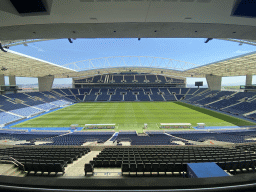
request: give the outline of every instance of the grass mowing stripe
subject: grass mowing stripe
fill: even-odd
[[[148,123],[148,130],[159,130],[158,125],[161,123],[190,123],[195,126],[199,123],[204,123],[208,126],[236,126],[255,125],[255,124],[244,120],[232,117],[219,113],[187,104],[179,102],[108,102],[104,103],[79,103],[70,106],[21,123],[14,126],[15,127],[68,127],[72,124],[79,124],[79,126],[84,126],[84,124],[105,124],[114,123],[118,125],[118,130],[135,130],[141,133],[144,123]]]

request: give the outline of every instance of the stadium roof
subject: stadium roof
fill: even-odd
[[[210,74],[225,77],[231,76],[235,76],[256,75],[256,52],[245,54],[240,56],[234,57],[205,65],[201,66],[193,67],[195,64],[188,63],[180,61],[177,63],[172,63],[176,60],[168,59],[167,61],[168,65],[163,63],[163,65],[158,66],[151,65],[153,66],[122,66],[116,67],[110,66],[107,68],[103,68],[91,69],[68,74],[70,77],[91,76],[98,74],[117,73],[123,72],[127,72],[132,71],[130,72],[146,73],[159,74],[180,77],[204,77],[208,74]],[[166,58],[158,58],[159,60],[154,59],[154,57],[145,57],[152,59],[149,63],[153,63],[152,61],[156,62],[157,64],[161,61],[165,62]],[[86,63],[92,62],[92,60],[86,60]],[[65,77],[66,74],[60,74],[61,77]],[[116,58],[126,58],[124,57],[113,57]],[[186,69],[186,67],[190,67],[190,69]],[[160,66],[166,66],[164,68]],[[141,58],[140,56],[136,58]],[[106,59],[102,58],[104,61]]]
[[[84,65],[88,67],[87,70],[81,70],[73,69],[62,66],[22,54],[13,51],[9,51],[6,53],[0,52],[1,69],[0,74],[4,74],[5,76],[14,75],[18,77],[41,77],[49,75],[53,75],[57,78],[80,77],[85,77],[99,74],[103,74],[127,72],[149,73],[180,77],[205,77],[206,74],[209,74],[226,77],[231,76],[235,76],[256,75],[256,52],[250,53],[220,61],[201,66],[190,63],[164,58],[136,56],[124,57],[124,56],[93,59],[82,61]],[[131,66],[127,63],[120,64],[125,58],[127,58],[134,63],[134,58],[139,61],[146,59],[144,63],[150,63],[150,65],[143,64],[136,66]],[[106,62],[106,58],[109,65],[102,67],[106,64],[99,65],[98,59]],[[89,63],[94,64],[93,61],[97,61],[98,66],[94,66],[93,68],[89,68]],[[111,63],[117,63],[118,60],[119,65],[111,65]],[[159,65],[159,61],[163,61],[163,65]]]
[[[74,1],[62,0],[44,0],[46,12],[29,12],[28,7],[24,6],[22,11],[18,9],[8,0],[1,0],[0,3],[0,41],[9,41],[23,39],[48,39],[71,38],[171,38],[189,37],[194,38],[230,38],[239,39],[256,40],[256,25],[255,18],[251,16],[247,12],[242,15],[233,15],[234,11],[237,7],[236,4],[242,2],[231,0],[148,0],[78,0]],[[251,8],[255,4],[251,3],[246,3],[247,8]]]
[[[204,77],[206,75],[204,74],[209,74],[226,77],[229,76],[236,76],[255,75],[256,73],[256,51],[252,53],[246,54],[239,56],[216,62],[212,63],[202,66],[187,70],[185,72],[192,75]]]
[[[8,51],[7,53],[0,51],[0,61],[1,63],[0,68],[1,66],[0,74],[4,74],[5,76],[14,75],[18,77],[40,77],[48,75],[53,75],[55,76],[62,73],[66,73],[75,72],[75,70],[74,70],[54,64],[49,62],[32,57],[12,51]]]

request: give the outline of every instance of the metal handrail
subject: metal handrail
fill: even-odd
[[[12,160],[13,161],[8,161],[11,162],[17,166],[19,167],[19,165],[21,165],[23,169],[24,173],[25,172],[25,168],[24,165],[17,160],[10,156],[0,156],[0,161],[4,158],[8,158]]]

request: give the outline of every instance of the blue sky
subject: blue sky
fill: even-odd
[[[256,47],[251,45],[244,44],[240,47],[238,43],[214,39],[206,44],[203,42],[207,39],[179,38],[171,38],[167,39],[159,38],[145,38],[140,40],[133,38],[120,39],[75,39],[72,44],[66,39],[53,40],[42,42],[31,43],[26,46],[22,45],[10,47],[11,50],[54,63],[60,65],[64,65],[72,62],[96,58],[114,56],[149,56],[169,58],[188,62],[203,65],[236,56],[256,51]],[[221,84],[235,84],[240,85],[245,83],[245,77],[224,77]],[[37,83],[37,78],[17,78],[17,84],[26,84]],[[196,81],[201,80],[206,86],[206,82],[204,78],[187,78],[187,83],[192,85]],[[71,79],[55,79],[54,84],[71,84]],[[253,83],[256,84],[256,79],[254,76]]]

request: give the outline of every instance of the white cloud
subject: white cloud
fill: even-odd
[[[237,50],[237,51],[234,52],[240,54],[248,53],[248,51]]]
[[[30,44],[28,46],[32,47],[36,49],[40,52],[44,52],[46,51],[41,48],[34,46]]]

